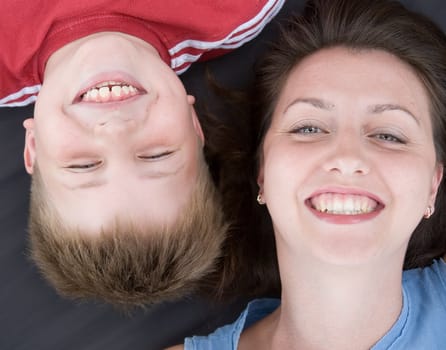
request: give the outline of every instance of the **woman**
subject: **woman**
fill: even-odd
[[[184,349],[443,349],[446,343],[446,316],[445,211],[444,166],[446,162],[446,41],[444,34],[424,17],[410,12],[397,2],[347,0],[321,1],[309,3],[303,16],[288,23],[276,45],[259,67],[256,99],[261,122],[258,181],[259,189],[258,202],[267,206],[273,222],[282,286],[282,300],[263,299],[252,302],[235,323],[217,330],[209,336],[186,339]]]

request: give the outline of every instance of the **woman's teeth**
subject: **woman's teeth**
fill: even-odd
[[[107,83],[102,83],[88,90],[88,91],[81,95],[81,102],[95,102],[99,103],[115,101],[120,101],[134,96],[138,94],[138,89],[132,85],[115,82],[105,82]]]
[[[320,212],[339,215],[356,215],[369,213],[376,209],[378,203],[374,200],[368,197],[359,195],[330,193],[325,193],[314,197],[310,200],[312,207]]]

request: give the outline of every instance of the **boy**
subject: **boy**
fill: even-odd
[[[0,107],[14,107],[36,102],[34,117],[23,122],[26,130],[24,157],[26,170],[32,175],[32,184],[29,227],[34,259],[52,284],[63,294],[75,297],[97,297],[116,304],[143,304],[176,297],[195,288],[198,280],[212,269],[218,257],[227,226],[222,215],[218,197],[203,158],[204,137],[193,107],[194,98],[187,95],[176,73],[182,73],[196,60],[210,58],[237,47],[256,36],[282,6],[283,0],[243,1],[233,0],[224,2],[146,1],[118,2],[103,0],[87,1],[42,1],[27,3],[11,0],[3,4],[0,35],[2,48],[0,52]]]

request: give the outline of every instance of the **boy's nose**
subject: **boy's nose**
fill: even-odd
[[[118,136],[123,134],[127,134],[133,131],[137,128],[138,124],[136,120],[132,118],[118,117],[112,117],[98,122],[94,130],[97,135],[109,136],[113,137],[114,136]]]

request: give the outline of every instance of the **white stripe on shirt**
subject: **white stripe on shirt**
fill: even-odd
[[[0,100],[0,107],[17,107],[22,106],[35,102],[35,93],[36,94],[40,91],[41,85],[42,84],[37,84],[37,85],[25,87],[20,90],[17,92],[11,94],[1,99]],[[14,101],[19,99],[27,95],[32,95],[30,94],[34,94],[33,96],[30,96],[24,100],[20,101],[13,102],[7,103],[10,101]]]
[[[264,27],[280,10],[283,5],[285,0],[270,0],[254,18],[242,24],[221,40],[215,41],[202,41],[189,39],[179,43],[170,49],[169,52],[172,57],[180,51],[188,47],[204,50],[223,48],[235,48],[240,46],[244,43],[252,38],[252,33],[254,32],[258,34]],[[186,53],[171,59],[171,67],[174,69],[182,65],[187,62],[193,62],[186,59],[191,54]],[[274,7],[274,8],[266,17],[265,15]],[[225,46],[226,43],[233,43],[230,45]],[[236,34],[241,31],[245,31],[240,34]],[[246,29],[251,27],[254,27],[252,28],[246,31]],[[237,44],[233,42],[237,40]]]

